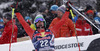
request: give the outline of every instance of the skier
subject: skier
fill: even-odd
[[[35,51],[54,51],[54,35],[57,31],[58,33],[58,31],[62,25],[66,22],[69,15],[69,10],[67,9],[66,11],[63,15],[60,21],[57,22],[56,25],[53,26],[46,30],[45,27],[46,29],[46,23],[45,19],[44,19],[42,14],[39,14],[35,17],[34,22],[36,29],[36,30],[31,29],[29,25],[30,24],[27,24],[23,17],[18,11],[16,8],[15,12],[17,17],[19,21],[22,25],[26,32],[29,36],[30,37],[35,48]]]

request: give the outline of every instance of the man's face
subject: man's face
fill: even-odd
[[[64,14],[60,11],[57,11],[57,15],[60,19],[63,15]]]
[[[44,22],[42,21],[38,21],[36,24],[37,28],[44,28]]]
[[[51,13],[56,14],[56,11],[51,11]]]
[[[88,15],[89,19],[93,19],[93,14],[92,13],[88,13]]]
[[[84,18],[80,16],[79,19],[83,21],[84,19]]]

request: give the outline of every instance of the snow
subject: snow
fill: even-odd
[[[33,7],[37,7],[35,2],[32,6]]]
[[[12,51],[31,51],[35,48],[33,48],[33,43],[32,45],[31,40],[26,41],[21,42],[13,43],[11,47],[12,47],[11,50]],[[5,45],[0,45],[0,51],[8,51],[9,49],[9,44],[3,44]]]
[[[3,3],[0,5],[0,9],[6,8],[12,4],[14,3],[12,2],[6,2],[8,3]]]

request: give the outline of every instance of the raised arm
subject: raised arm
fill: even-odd
[[[26,33],[30,36],[31,40],[34,32],[34,30],[30,28],[29,24],[27,24],[22,15],[18,12],[16,14],[17,18],[25,30],[26,32]]]
[[[61,20],[55,25],[51,27],[48,28],[54,33],[56,33],[60,28],[66,21],[69,16],[69,12],[67,11],[66,11],[63,16]]]

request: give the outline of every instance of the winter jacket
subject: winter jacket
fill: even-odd
[[[62,37],[68,37],[75,36],[75,32],[74,25],[71,19],[67,18],[67,20],[60,28],[58,32],[57,31],[55,35],[54,33],[55,37],[55,38]],[[57,17],[56,18],[55,17],[51,23],[49,28],[55,25],[57,25],[55,24],[61,20],[61,19]]]
[[[5,24],[4,30],[1,37],[0,38],[0,44],[3,44],[10,43],[12,32],[13,25],[12,24],[12,20],[11,20],[6,23],[8,24]],[[17,34],[18,32],[17,27],[14,23],[14,30],[12,38],[12,43],[17,42]],[[14,20],[13,22],[15,22]]]
[[[81,22],[83,21],[78,19],[76,22],[76,27],[77,35],[79,36],[83,36],[92,35],[93,33],[91,26],[84,20],[85,21]]]

